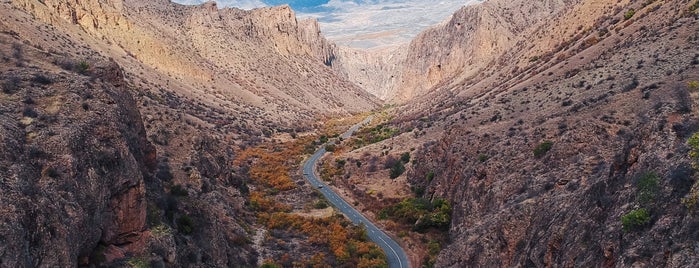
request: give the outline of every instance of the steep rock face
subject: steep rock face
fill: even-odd
[[[694,250],[699,222],[696,212],[681,204],[695,181],[695,171],[688,153],[687,138],[698,129],[696,113],[697,97],[687,83],[699,80],[696,70],[699,57],[696,14],[688,13],[686,1],[627,3],[613,9],[588,0],[569,7],[563,15],[587,6],[587,13],[600,16],[566,24],[570,26],[594,23],[597,28],[526,46],[515,45],[498,56],[498,62],[482,75],[470,76],[459,73],[437,85],[434,91],[408,103],[397,121],[411,129],[443,129],[442,137],[423,146],[417,154],[416,165],[409,178],[413,187],[425,189],[425,198],[448,197],[453,205],[452,223],[449,232],[449,241],[437,260],[436,267],[507,266],[543,267],[548,266],[618,267],[641,266],[693,267],[699,262]],[[638,208],[646,208],[650,214],[648,223],[623,231],[621,217]],[[543,44],[560,44],[546,56],[536,60],[522,59],[522,55],[540,55]],[[649,199],[640,182],[649,179],[657,183]],[[536,32],[553,32],[560,20],[552,20]],[[624,14],[632,8],[637,12],[624,22]]]
[[[371,94],[382,100],[389,100],[395,97],[396,90],[400,77],[403,64],[405,60],[405,44],[396,46],[380,47],[366,50],[346,47],[336,47],[334,54],[337,60],[332,63],[333,69]]]
[[[400,87],[403,91],[396,94],[399,100],[407,100],[424,94],[437,84],[456,75],[468,77],[476,75],[489,64],[517,42],[519,38],[524,38],[523,32],[529,32],[537,28],[548,19],[556,16],[581,1],[577,0],[562,1],[556,0],[547,1],[489,1],[464,7],[443,23],[419,34],[412,42],[408,50]]]
[[[47,68],[26,67],[28,59],[45,58],[43,62],[34,62],[30,64],[51,64],[44,54],[31,47],[15,44],[4,34],[0,39],[0,51],[13,51],[14,58],[4,57],[2,67],[3,91],[0,95],[1,122],[0,163],[0,198],[4,207],[0,219],[0,233],[4,244],[0,248],[0,264],[5,267],[74,266],[87,263],[95,248],[101,247],[116,254],[134,254],[142,252],[149,235],[146,231],[146,203],[144,181],[155,163],[155,148],[147,141],[144,127],[134,100],[125,85],[122,72],[114,62],[97,63],[91,67],[88,76],[75,73],[59,72],[57,67]]]

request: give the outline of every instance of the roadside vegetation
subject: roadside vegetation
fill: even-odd
[[[304,258],[287,254],[282,255],[277,258],[263,261],[266,267],[335,267],[387,267],[386,256],[377,245],[369,241],[365,228],[355,226],[341,214],[325,218],[317,218],[298,215],[293,210],[293,205],[282,202],[289,198],[284,195],[294,195],[300,186],[292,179],[292,175],[299,167],[304,155],[313,152],[317,147],[326,142],[334,135],[327,135],[299,137],[291,141],[282,143],[265,143],[255,147],[250,147],[240,153],[233,164],[244,167],[250,180],[250,191],[247,205],[255,212],[258,223],[266,228],[272,235],[271,239],[277,239],[281,241],[289,237],[298,237],[314,246],[327,249],[327,251],[321,250]],[[321,199],[314,201],[314,208],[327,208],[327,202]]]
[[[416,149],[391,145],[397,141],[390,140],[404,131],[411,132],[412,128],[403,129],[394,125],[389,114],[380,111],[369,125],[359,129],[352,137],[334,144],[334,153],[320,161],[319,172],[321,179],[351,192],[354,199],[354,206],[372,211],[378,223],[402,239],[404,243],[412,245],[413,251],[421,260],[420,267],[434,267],[438,255],[448,239],[446,233],[451,223],[452,206],[448,201],[439,197],[425,197],[425,188],[413,187],[409,193],[396,198],[392,191],[390,196],[386,195],[387,189],[376,185],[382,182],[366,179],[366,176],[380,180],[396,180],[412,170]],[[359,154],[353,151],[367,146],[373,146]],[[435,176],[435,172],[430,172],[425,179],[432,180]],[[482,161],[487,161],[488,157],[484,155]]]

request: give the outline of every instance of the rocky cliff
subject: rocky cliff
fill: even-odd
[[[358,49],[347,47],[336,47],[334,53],[336,60],[331,64],[334,70],[371,94],[382,100],[390,100],[395,98],[396,88],[399,84],[401,75],[402,67],[405,60],[405,45],[399,45],[395,46],[388,46],[369,49]]]
[[[97,62],[88,69],[66,72],[51,62],[58,62],[64,67],[71,63],[68,59],[44,53],[33,47],[23,45],[8,35],[1,35],[0,49],[3,53],[2,76],[2,92],[0,96],[1,122],[0,188],[3,210],[0,227],[3,243],[0,247],[0,265],[6,267],[78,266],[90,263],[97,248],[113,257],[143,252],[150,234],[146,230],[146,211],[145,180],[155,166],[155,148],[148,141],[138,108],[125,83],[122,72],[114,62]]]

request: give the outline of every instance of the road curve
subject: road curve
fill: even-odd
[[[369,239],[382,248],[386,255],[389,267],[394,268],[408,268],[410,265],[406,254],[396,241],[395,241],[360,213],[352,207],[336,193],[331,190],[326,184],[319,180],[315,173],[315,166],[317,162],[326,152],[324,147],[315,152],[303,165],[303,172],[306,179],[312,186],[320,191],[329,201],[352,221],[355,225],[365,224]],[[372,115],[363,121],[355,125],[346,132],[340,136],[344,139],[347,139],[361,126],[371,121]]]

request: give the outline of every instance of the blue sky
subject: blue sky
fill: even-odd
[[[285,4],[287,4],[292,7],[292,9],[299,11],[306,11],[315,10],[319,8],[323,5],[328,3],[329,0],[297,0],[293,1],[283,0],[263,0],[262,2],[267,5],[274,6]]]
[[[292,7],[298,18],[316,18],[319,22],[323,34],[330,40],[340,45],[363,48],[400,44],[408,42],[418,33],[428,27],[446,19],[453,13],[464,5],[480,2],[480,0],[340,0],[217,0],[219,7],[235,7],[245,9],[286,4]],[[205,0],[172,0],[182,4],[197,4],[205,2]]]

